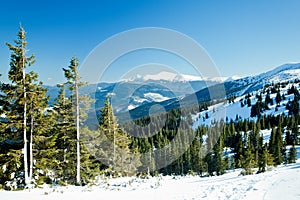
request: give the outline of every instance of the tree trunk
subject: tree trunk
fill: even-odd
[[[26,86],[25,81],[26,81],[25,64],[25,55],[24,44],[22,40],[22,63],[23,81],[23,94],[24,102],[23,119],[23,131],[24,147],[23,151],[24,157],[24,171],[25,185],[29,184],[30,181],[28,175],[28,158],[27,140],[27,135],[26,131],[27,123],[26,119],[27,111],[27,104],[26,100],[27,100],[26,90]]]
[[[33,117],[31,117],[31,121],[30,134],[30,143],[29,147],[30,159],[29,180],[32,180],[33,170],[33,129],[34,121]]]
[[[76,77],[75,84],[76,107],[76,122],[77,138],[77,176],[76,178],[77,184],[81,185],[80,170],[80,146],[79,139],[80,141],[79,119],[79,98],[78,89],[78,85],[77,78],[79,77]]]

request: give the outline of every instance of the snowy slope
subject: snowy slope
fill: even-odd
[[[232,81],[232,83],[238,87],[244,86],[247,88],[243,88],[243,92],[239,91],[236,93],[242,95],[248,92],[252,92],[258,89],[261,89],[264,85],[269,84],[275,83],[292,81],[296,80],[300,80],[300,63],[291,63],[289,64],[285,64],[267,72],[262,73],[258,75],[252,76],[247,77]]]
[[[235,98],[234,102],[230,103],[226,102],[217,104],[209,107],[207,111],[203,111],[196,114],[192,116],[194,122],[193,127],[195,129],[200,125],[211,125],[214,121],[227,120],[225,119],[231,120],[235,120],[237,117],[241,119],[249,119],[256,120],[256,117],[251,118],[251,108],[246,105],[242,107],[240,101],[243,100],[244,102],[246,94],[236,98]],[[287,101],[295,99],[293,94],[288,95],[287,90],[294,85],[299,91],[300,89],[299,84],[289,83],[285,87],[280,89],[280,94],[282,95],[284,94],[286,99],[280,102],[278,107],[275,102],[276,94],[271,94],[270,97],[273,100],[274,104],[269,106],[269,110],[264,111],[263,114],[268,115],[275,115],[283,114],[288,115],[288,111],[286,108]],[[256,95],[261,94],[263,89],[252,92],[251,100],[251,104],[254,105],[257,100]],[[262,96],[263,100],[265,99],[266,95],[265,92]],[[209,117],[206,119],[206,115]],[[299,77],[300,79],[300,74]]]
[[[285,64],[278,67],[273,70],[270,71],[262,74],[258,76],[256,76],[256,78],[258,81],[263,80],[270,83],[274,82],[275,83],[283,81],[291,81],[300,78],[300,63],[296,63],[292,64]]]
[[[47,200],[62,199],[67,200],[92,199],[141,199],[145,200],[150,199],[236,199],[263,199],[267,200],[282,199],[295,200],[300,198],[300,181],[298,180],[300,176],[300,158],[296,164],[282,165],[264,173],[246,176],[239,176],[241,170],[231,171],[221,176],[209,177],[189,176],[183,177],[177,176],[153,177],[148,179],[130,178],[121,178],[99,181],[97,185],[81,187],[72,186],[64,187],[56,187],[50,188],[46,186],[41,189],[35,189],[11,192],[5,191],[0,191],[1,200],[10,200],[25,199],[38,200],[43,199]],[[300,154],[300,148],[298,148],[298,158]]]

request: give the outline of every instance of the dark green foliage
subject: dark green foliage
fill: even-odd
[[[266,170],[267,162],[268,150],[265,148],[264,148],[259,152],[258,163],[258,167],[259,167],[258,171],[259,173],[267,171]]]
[[[245,154],[246,155],[242,156],[242,167],[244,170],[243,175],[249,175],[253,173],[252,167],[253,169],[254,165],[254,157],[251,150],[252,149],[251,146],[248,146],[247,151],[246,149]]]
[[[235,168],[239,168],[242,167],[242,163],[241,163],[243,158],[244,142],[243,144],[242,135],[239,133],[237,133],[234,139],[236,142],[236,144],[234,148],[235,155],[234,156],[235,164]]]
[[[58,163],[55,169],[55,178],[63,181],[69,183],[75,183],[76,169],[75,171],[76,165],[76,127],[74,121],[72,106],[72,102],[71,99],[66,97],[65,90],[65,84],[57,86],[61,89],[60,90],[59,95],[55,101],[53,110],[52,114],[55,120],[55,124],[52,131],[58,136],[55,137],[56,149],[56,154],[55,156]]]
[[[48,103],[48,98],[46,95],[47,90],[43,88],[42,83],[38,81],[38,74],[32,71],[28,72],[25,70],[35,62],[34,55],[27,57],[26,54],[26,45],[27,45],[24,28],[20,27],[17,40],[16,40],[14,45],[6,43],[11,52],[10,67],[8,74],[8,78],[10,82],[6,84],[1,84],[1,90],[5,95],[1,96],[2,112],[6,117],[4,123],[1,122],[3,128],[1,131],[1,140],[7,145],[9,140],[9,146],[6,146],[6,155],[3,155],[4,166],[6,157],[7,158],[16,162],[18,166],[22,163],[24,171],[15,171],[18,175],[23,174],[23,177],[17,177],[19,178],[18,182],[27,184],[31,181],[33,181],[33,171],[34,165],[33,160],[36,155],[34,149],[35,138],[40,134],[43,134],[43,131],[47,131],[44,122],[44,111]],[[24,153],[21,155],[21,148],[24,148]],[[8,177],[1,179],[9,181]],[[13,165],[11,169],[16,169]],[[19,145],[23,142],[23,146]],[[17,187],[21,187],[20,183]]]
[[[296,96],[299,96],[299,92],[297,88],[293,85],[292,84],[291,88],[288,89],[287,93],[288,95],[293,94]]]
[[[221,137],[215,146],[214,145],[213,151],[214,155],[213,153],[213,160],[215,168],[214,170],[216,173],[216,175],[221,175],[225,173],[225,164],[222,157],[223,155],[223,150],[222,139]]]
[[[247,96],[246,94],[246,100],[247,98],[246,102],[248,107],[252,106],[251,105],[251,101],[250,97],[251,97],[249,93]]]
[[[63,70],[67,81],[65,84],[59,85],[60,91],[59,95],[55,102],[52,114],[55,120],[55,124],[52,131],[55,133],[55,147],[57,162],[55,170],[55,179],[60,180],[66,183],[77,184],[85,184],[96,175],[90,170],[94,168],[95,158],[88,152],[86,147],[80,138],[80,124],[83,124],[87,116],[86,113],[89,108],[92,101],[90,99],[87,95],[83,96],[78,96],[78,89],[87,83],[81,82],[77,69],[78,65],[78,61],[76,57],[73,57],[68,68]],[[71,94],[67,98],[65,86],[69,87]],[[84,129],[86,133],[89,130]]]
[[[289,115],[293,115],[295,116],[299,115],[299,104],[298,100],[299,101],[298,97],[295,96],[293,100],[288,102],[286,106],[286,108],[289,112]]]
[[[288,163],[295,163],[297,158],[297,152],[295,146],[296,145],[292,145],[292,146],[289,151],[288,154]]]
[[[125,131],[124,129],[120,128],[114,115],[112,106],[110,102],[110,98],[107,98],[104,107],[101,109],[99,119],[100,129],[101,133],[103,133],[107,139],[105,142],[108,143],[102,145],[104,149],[103,153],[102,153],[101,157],[107,160],[106,164],[107,164],[109,168],[112,175],[126,175],[126,176],[135,174],[136,170],[140,165],[139,154],[137,150],[138,144],[132,144],[132,149],[129,148],[132,141]],[[150,148],[150,147],[146,147],[147,151]],[[149,163],[151,159],[150,157]]]
[[[277,105],[279,105],[282,99],[282,97],[280,93],[280,90],[278,90],[275,98]]]
[[[270,98],[270,94],[268,92],[265,99],[265,102],[267,105],[270,104],[272,105],[273,104],[273,100]]]
[[[78,124],[83,125],[92,102],[88,96],[78,96],[77,89],[86,84],[81,82],[77,68],[79,64],[77,59],[73,56],[67,69],[63,69],[67,82],[58,86],[60,91],[51,109],[46,109],[48,105],[48,97],[36,73],[26,71],[28,67],[34,63],[34,56],[26,57],[25,52],[26,44],[24,31],[21,27],[15,45],[7,44],[11,52],[10,69],[8,75],[9,83],[1,83],[0,104],[0,114],[6,117],[0,119],[0,186],[8,190],[25,187],[24,172],[27,165],[29,177],[34,177],[31,181],[37,184],[86,184],[92,181],[96,175],[101,173],[114,176],[129,176],[137,174],[144,174],[153,175],[161,173],[167,175],[175,174],[179,175],[194,174],[205,176],[222,175],[227,170],[237,168],[244,168],[243,174],[252,174],[254,168],[258,167],[258,172],[265,172],[269,166],[295,162],[297,157],[295,145],[299,144],[299,93],[297,88],[293,85],[286,94],[280,92],[287,84],[274,84],[264,87],[262,91],[256,94],[252,105],[250,93],[240,100],[241,107],[251,107],[251,117],[257,117],[257,121],[242,119],[237,112],[235,120],[227,118],[223,121],[213,122],[213,126],[200,126],[194,131],[192,127],[193,123],[192,115],[202,111],[201,120],[209,120],[208,106],[225,101],[224,99],[215,101],[199,103],[185,107],[175,106],[168,108],[167,112],[145,115],[147,106],[143,107],[140,113],[134,115],[134,120],[119,123],[115,115],[109,97],[105,102],[104,106],[97,109],[99,123],[93,131],[85,127],[78,128]],[[294,94],[294,99],[289,100],[286,107],[290,115],[267,116],[263,113],[273,105],[271,94],[276,94],[277,112],[282,100]],[[268,143],[263,144],[263,137],[260,130],[271,129],[271,136]],[[228,96],[229,103],[234,103],[236,96]],[[233,154],[224,155],[224,148],[231,150]],[[286,145],[292,145],[287,155]],[[77,178],[78,168],[81,175],[79,182]],[[24,144],[29,145],[23,154]],[[76,159],[80,157],[80,169]],[[281,139],[285,132],[285,140]],[[69,93],[65,94],[67,86]],[[28,120],[24,126],[24,119]],[[76,137],[80,131],[80,138]],[[25,141],[23,135],[25,129]]]
[[[283,142],[282,139],[282,130],[280,124],[279,124],[277,129],[276,130],[274,145],[275,145],[274,150],[272,153],[273,154],[275,158],[275,162],[277,165],[281,164],[283,160],[282,155]]]

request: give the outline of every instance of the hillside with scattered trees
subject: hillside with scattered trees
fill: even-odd
[[[9,81],[1,82],[0,91],[0,188],[7,190],[17,190],[27,188],[32,186],[37,187],[43,184],[58,185],[82,185],[91,184],[100,175],[107,177],[129,177],[138,176],[143,178],[161,175],[198,175],[202,177],[224,175],[228,170],[241,169],[240,175],[245,175],[266,172],[269,168],[283,164],[295,163],[297,159],[297,153],[296,148],[299,144],[299,125],[300,121],[299,110],[299,80],[267,84],[262,89],[240,96],[235,95],[216,101],[200,102],[196,105],[190,105],[180,108],[175,108],[163,113],[157,113],[129,121],[119,123],[109,97],[105,100],[103,107],[96,108],[98,124],[92,129],[85,125],[87,114],[94,102],[89,95],[78,94],[79,89],[88,83],[82,82],[78,70],[79,62],[76,57],[71,57],[69,66],[62,69],[61,73],[65,74],[65,82],[57,85],[59,93],[50,107],[49,102],[50,97],[46,95],[47,91],[36,72],[29,70],[35,61],[35,55],[27,55],[26,33],[21,26],[14,44],[6,43],[10,53],[10,68],[7,76]],[[214,108],[216,104],[239,107],[234,111],[237,115],[218,120],[210,118],[211,113],[216,112]],[[247,109],[248,117],[239,117],[239,110]],[[195,128],[195,121],[199,122]]]

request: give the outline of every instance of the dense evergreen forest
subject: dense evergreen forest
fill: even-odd
[[[252,94],[247,95],[240,101],[241,107],[247,106],[251,108],[251,116],[257,120],[242,119],[238,117],[234,120],[225,119],[221,121],[217,121],[211,126],[199,126],[195,131],[192,127],[193,122],[192,115],[198,110],[206,110],[213,103],[209,102],[184,108],[174,109],[166,113],[162,113],[119,124],[115,116],[109,97],[105,100],[105,106],[97,110],[99,123],[96,130],[91,130],[83,125],[87,117],[87,112],[93,102],[88,95],[82,96],[78,95],[78,89],[88,83],[81,82],[78,72],[79,63],[76,57],[71,58],[70,65],[60,71],[65,75],[67,81],[58,85],[60,91],[52,107],[48,106],[49,98],[37,73],[30,71],[30,67],[35,61],[34,55],[27,56],[27,45],[24,28],[20,27],[16,41],[12,44],[6,44],[11,53],[10,60],[10,69],[8,73],[8,82],[1,82],[0,95],[0,187],[9,190],[21,189],[32,185],[36,186],[44,183],[64,185],[68,184],[83,185],[91,183],[97,175],[101,174],[112,177],[121,176],[154,176],[158,174],[171,175],[181,175],[192,174],[202,176],[222,175],[229,169],[244,168],[243,174],[248,174],[265,172],[269,166],[275,166],[284,163],[293,163],[296,159],[296,152],[295,145],[299,145],[299,93],[297,87],[298,81],[287,92],[294,95],[294,99],[289,101],[286,106],[289,115],[264,115],[264,111],[268,110],[270,105],[278,104],[286,97],[280,93],[280,88],[285,84],[267,85],[261,93],[256,95],[257,101],[252,105],[250,98]],[[269,141],[265,143],[261,130],[271,129],[271,135]],[[277,94],[275,102],[270,98],[270,94]],[[235,97],[229,97],[226,102],[235,102]],[[70,90],[71,95],[66,95],[66,89]],[[286,151],[287,145],[292,147]]]

